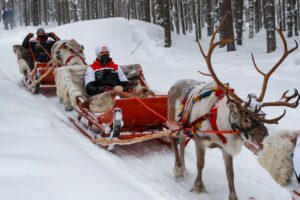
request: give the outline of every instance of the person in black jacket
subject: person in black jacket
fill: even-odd
[[[51,59],[49,55],[51,55],[51,49],[53,45],[56,41],[60,40],[56,35],[56,34],[52,32],[48,33],[47,34],[43,28],[39,28],[38,30],[37,28],[37,36],[34,40],[34,35],[33,33],[29,33],[25,38],[23,41],[22,46],[23,47],[27,49],[29,49],[33,52],[35,61],[42,62],[47,62]],[[48,40],[51,38],[53,40]]]
[[[8,11],[6,7],[4,6],[6,5],[4,5],[1,11],[1,15],[3,20],[5,30],[6,30],[10,29],[8,28],[9,18]]]

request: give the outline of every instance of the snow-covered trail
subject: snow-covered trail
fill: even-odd
[[[173,156],[169,147],[158,144],[154,141],[115,148],[112,153],[105,150],[93,144],[79,133],[68,121],[63,108],[58,102],[56,97],[49,98],[42,95],[33,95],[23,89],[20,83],[20,76],[15,56],[12,52],[12,45],[21,42],[25,34],[30,31],[34,31],[34,27],[21,28],[11,31],[0,31],[0,96],[0,199],[16,200],[21,198],[30,199],[62,200],[69,199],[135,199],[176,200],[194,199],[209,200],[222,200],[227,199],[228,195],[227,181],[222,156],[219,150],[208,150],[206,157],[206,165],[204,171],[204,181],[206,185],[207,193],[199,195],[189,192],[196,175],[196,161],[193,141],[188,145],[186,153],[186,162],[189,174],[184,179],[176,180],[173,175]],[[125,20],[115,19],[108,20],[85,22],[49,29],[49,31],[56,31],[60,37],[75,38],[85,45],[88,62],[92,59],[94,45],[93,36],[83,31],[82,27],[89,27],[93,29],[96,22],[107,29],[104,33],[100,31],[96,33],[111,43],[116,59],[125,64],[136,62],[141,63],[144,68],[147,80],[155,90],[165,93],[173,82],[181,78],[196,78],[200,76],[194,72],[200,67],[202,71],[206,71],[195,46],[191,48],[192,39],[181,37],[170,51],[165,50],[159,46],[156,40],[161,30],[148,24],[134,21],[129,23]],[[246,200],[253,195],[258,200],[286,200],[290,197],[287,192],[278,186],[258,164],[255,157],[248,150],[244,149],[234,160],[236,190],[240,200]],[[231,80],[243,96],[249,89],[258,88],[259,83],[248,84],[252,78],[258,78],[250,68],[250,58],[246,47],[233,54],[240,57],[227,71],[222,70],[225,78],[241,74],[248,75]],[[295,73],[300,74],[292,62],[288,62],[291,69],[283,76],[274,76],[280,81],[271,85],[276,91],[268,95],[277,97],[287,87],[283,83],[287,82],[288,87],[297,83]],[[295,122],[299,120],[298,112],[289,110],[287,120],[281,126],[286,129],[290,123],[292,128],[297,127]],[[216,55],[222,57],[222,65],[231,66],[232,60],[221,51]],[[125,54],[120,52],[131,52],[142,39],[144,44],[132,55]],[[77,27],[81,34],[68,32],[70,27]],[[124,34],[112,31],[119,27],[125,29]],[[239,64],[248,66],[244,71],[239,70]],[[125,38],[129,39],[126,45],[120,42]],[[259,61],[266,54],[256,56]],[[265,63],[270,66],[271,61],[266,58]],[[118,24],[109,26],[109,22]],[[279,114],[274,111],[270,114]],[[273,130],[278,128],[269,127]],[[204,45],[208,43],[205,39]],[[239,84],[243,78],[243,83]]]

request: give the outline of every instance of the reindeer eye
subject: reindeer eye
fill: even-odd
[[[245,123],[250,123],[252,121],[250,119],[246,118],[244,120]]]

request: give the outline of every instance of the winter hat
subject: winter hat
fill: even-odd
[[[110,50],[108,46],[104,44],[100,45],[97,45],[95,48],[95,53],[97,57],[102,51],[106,51],[110,52]]]
[[[46,34],[45,33],[45,30],[42,28],[38,28],[37,31],[37,33],[35,34],[40,35],[42,32],[43,34],[42,35]]]

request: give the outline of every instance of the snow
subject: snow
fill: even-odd
[[[176,181],[173,174],[173,156],[170,148],[152,141],[128,146],[116,147],[112,153],[93,144],[78,132],[67,119],[65,111],[56,97],[49,97],[42,95],[32,95],[23,88],[16,58],[12,51],[12,45],[21,43],[26,34],[36,31],[36,27],[21,27],[5,32],[2,25],[0,31],[0,96],[0,199],[15,200],[23,199],[64,200],[123,199],[182,200],[186,199],[221,200],[228,198],[228,190],[224,164],[220,150],[207,150],[204,177],[207,193],[199,195],[190,192],[196,173],[196,159],[193,141],[188,146],[186,152],[187,177]],[[115,62],[123,65],[137,63],[142,65],[146,79],[153,90],[162,94],[166,94],[171,85],[181,79],[191,78],[201,81],[210,81],[209,77],[202,76],[197,71],[207,72],[206,65],[192,34],[186,36],[173,34],[173,48],[164,48],[163,29],[155,25],[134,20],[130,21],[120,18],[115,18],[74,23],[57,27],[53,26],[45,27],[46,32],[54,32],[63,39],[75,38],[78,42],[84,45],[88,64],[95,58],[94,51],[96,44],[108,44]],[[238,51],[228,53],[225,48],[215,50],[212,61],[220,80],[230,83],[240,97],[245,99],[249,93],[260,94],[263,78],[254,68],[251,59],[252,51],[261,70],[267,72],[282,54],[283,46],[278,40],[279,49],[275,53],[266,54],[265,33],[261,32],[252,39],[245,39],[244,46],[237,46]],[[258,200],[285,200],[290,199],[287,191],[274,182],[265,170],[260,167],[254,155],[244,147],[242,151],[234,160],[236,190],[240,200],[254,196]],[[277,101],[285,90],[299,87],[299,62],[300,52],[295,50],[269,80],[265,101]],[[282,129],[299,129],[299,108],[295,109],[287,109],[287,114],[278,125],[268,125],[270,133]],[[283,108],[263,109],[268,118],[277,117],[283,112]],[[208,46],[209,38],[204,38],[201,43],[205,50]],[[294,45],[293,39],[287,39],[290,47]]]

